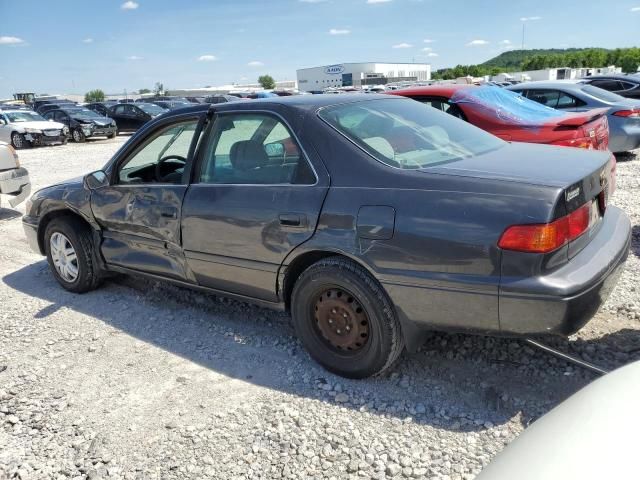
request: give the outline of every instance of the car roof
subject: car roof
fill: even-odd
[[[279,96],[264,98],[241,102],[231,102],[215,104],[194,104],[186,107],[173,110],[166,115],[175,115],[187,113],[193,113],[204,112],[209,110],[222,112],[227,111],[236,111],[240,110],[255,111],[275,109],[279,106],[283,106],[303,112],[315,111],[325,107],[378,100],[401,100],[402,98],[393,97],[389,95],[383,95],[345,94],[341,95],[325,94],[317,95],[300,95],[280,97]]]
[[[448,97],[452,96],[456,92],[464,89],[473,88],[478,88],[474,85],[466,84],[443,84],[441,85],[422,86],[405,88],[391,91],[389,94],[403,96],[407,94],[416,95],[431,95]]]
[[[563,88],[573,90],[581,90],[585,85],[585,83],[579,81],[571,80],[558,80],[554,81],[539,81],[525,82],[514,85],[506,88],[510,90],[515,90],[523,88]]]
[[[606,79],[623,80],[627,81],[629,80],[633,83],[640,83],[640,78],[633,75],[615,74],[609,74],[607,75],[595,75],[586,77],[582,77],[581,80],[586,80],[590,81],[600,79]]]

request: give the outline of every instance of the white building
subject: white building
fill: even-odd
[[[393,82],[408,81],[426,81],[431,79],[431,64],[409,63],[387,63],[367,62],[365,63],[345,63],[301,69],[297,70],[297,80],[299,91],[321,91],[327,88],[336,87],[361,87],[365,85],[382,85]]]
[[[593,75],[600,75],[621,73],[621,67],[609,66],[608,67],[596,68],[551,68],[539,70],[508,73],[503,73],[491,77],[491,81],[506,81],[510,80],[525,81],[543,81],[566,80],[571,80]]]

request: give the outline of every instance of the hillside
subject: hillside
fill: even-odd
[[[552,55],[563,55],[571,53],[578,53],[590,50],[597,50],[605,53],[609,51],[609,50],[601,48],[571,48],[567,49],[538,49],[516,50],[512,50],[504,52],[497,56],[481,64],[482,66],[489,67],[496,67],[509,69],[520,68],[526,59],[530,58],[537,55],[547,56]]]

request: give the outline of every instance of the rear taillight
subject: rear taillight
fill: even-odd
[[[534,253],[547,253],[555,250],[574,240],[587,231],[589,227],[591,215],[591,204],[587,203],[570,214],[560,218],[548,224],[535,224],[515,225],[507,228],[498,242],[499,247],[506,250]]]
[[[562,140],[554,142],[551,144],[558,146],[572,147],[576,148],[593,149],[595,148],[594,139],[587,137],[581,137],[579,138],[566,140]]]
[[[614,113],[612,114],[615,116],[629,118],[639,118],[640,116],[640,109],[632,109],[630,110],[621,110]]]

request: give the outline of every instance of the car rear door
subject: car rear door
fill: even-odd
[[[109,173],[110,184],[92,191],[91,202],[92,213],[102,230],[101,252],[107,264],[186,281],[192,280],[186,269],[181,244],[180,222],[182,205],[187,186],[188,171],[204,118],[204,113],[195,113],[167,119],[146,136],[124,150]]]
[[[183,246],[188,265],[194,273],[199,284],[218,290],[269,301],[277,301],[277,272],[284,259],[291,250],[311,237],[315,230],[321,208],[329,186],[328,176],[321,163],[312,164],[309,157],[289,126],[282,118],[271,113],[230,113],[219,114],[215,119],[199,156],[193,182],[185,197],[182,215]]]
[[[150,118],[150,116],[138,107],[131,105],[127,105],[128,112],[130,112],[131,118],[131,130],[137,130],[143,126]]]

